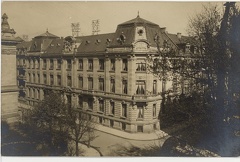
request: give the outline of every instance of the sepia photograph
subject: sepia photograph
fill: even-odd
[[[240,157],[240,2],[221,1],[217,2],[175,1],[70,1],[2,1],[1,6],[1,14],[2,18],[1,29],[1,157],[8,157],[100,157]]]

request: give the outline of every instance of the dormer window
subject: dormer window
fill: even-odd
[[[98,38],[96,41],[97,44],[101,42],[100,38],[99,40]]]
[[[125,42],[126,38],[126,36],[122,34],[121,33],[120,37],[119,37],[121,42]]]
[[[90,44],[90,40],[89,42],[87,39],[86,44]]]

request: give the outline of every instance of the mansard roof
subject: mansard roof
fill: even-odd
[[[133,19],[120,24],[119,25],[119,26],[132,25],[149,25],[158,26],[158,25],[142,18],[140,18],[139,14],[137,17]]]
[[[81,42],[79,46],[77,51],[80,53],[98,52],[105,52],[107,47],[110,45],[113,40],[115,33],[109,33],[107,34],[103,34],[95,35],[85,36],[77,37],[77,39],[80,43]]]
[[[35,37],[33,38],[59,38],[59,37],[55,35],[48,32],[48,29],[46,32]]]

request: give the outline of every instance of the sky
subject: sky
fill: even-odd
[[[5,13],[8,15],[8,20],[10,27],[17,31],[16,36],[28,35],[29,40],[35,36],[45,33],[47,29],[52,34],[62,37],[72,35],[71,28],[71,23],[79,22],[81,30],[80,35],[92,35],[92,20],[100,19],[100,30],[99,34],[115,32],[117,25],[126,21],[136,18],[139,12],[140,17],[157,24],[161,27],[166,27],[168,32],[175,34],[179,32],[184,35],[188,35],[186,31],[189,18],[190,17],[201,11],[203,4],[208,5],[208,3],[198,2],[125,2],[109,2],[105,1],[101,2],[65,2],[61,1],[55,2],[2,2],[2,14]],[[220,7],[225,2],[218,2]]]

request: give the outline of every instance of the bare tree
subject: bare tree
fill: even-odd
[[[94,133],[95,129],[95,124],[93,118],[91,118],[91,116],[82,112],[76,111],[77,110],[73,108],[69,108],[66,117],[66,122],[68,126],[71,130],[70,139],[75,142],[75,146],[76,156],[79,156],[79,143],[87,143],[88,147],[90,147],[90,142],[94,140],[96,137]]]

